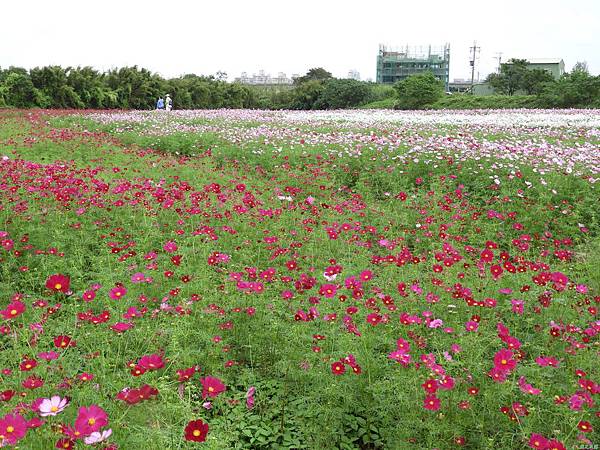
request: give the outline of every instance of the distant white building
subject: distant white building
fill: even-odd
[[[357,70],[353,69],[352,69],[350,70],[349,70],[347,78],[360,81],[360,74]]]
[[[277,76],[273,77],[269,74],[264,71],[265,70],[260,70],[257,75],[254,73],[251,77],[245,72],[241,73],[240,77],[235,78],[235,82],[252,85],[289,85],[293,84],[293,80],[287,77],[285,73],[279,72]]]

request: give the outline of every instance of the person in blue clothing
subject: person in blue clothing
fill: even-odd
[[[161,95],[158,100],[156,105],[156,109],[161,110],[165,108],[164,100],[163,99]]]

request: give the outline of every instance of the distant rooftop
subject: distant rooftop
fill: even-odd
[[[560,58],[522,58],[527,60],[530,64],[560,64],[563,60]],[[517,59],[522,59],[520,58],[514,58]]]

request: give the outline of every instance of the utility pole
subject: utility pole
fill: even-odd
[[[473,94],[474,81],[475,69],[475,62],[480,49],[477,45],[475,40],[474,43],[472,47],[470,47],[471,57],[470,64],[472,69],[471,84],[471,94]]]
[[[501,69],[501,60],[503,52],[497,52],[495,58],[493,58],[498,60],[498,73],[500,73]]]

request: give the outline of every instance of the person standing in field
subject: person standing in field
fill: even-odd
[[[158,100],[156,105],[156,109],[159,110],[160,110],[164,109],[165,105],[164,106],[164,101],[161,95]]]
[[[165,103],[166,111],[171,111],[172,109],[172,100],[169,94],[166,95]]]

